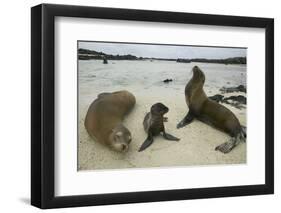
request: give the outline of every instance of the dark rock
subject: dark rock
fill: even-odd
[[[103,58],[103,64],[108,64],[108,62],[106,58]]]
[[[233,101],[234,102],[238,102],[240,104],[246,104],[247,101],[245,96],[239,95],[237,96],[231,96],[223,99],[222,102],[229,104],[232,104],[228,102],[230,101],[229,100]]]
[[[216,95],[208,97],[210,99],[215,101],[219,103],[220,102],[223,100],[224,96],[219,94],[216,94]]]
[[[223,103],[228,104],[236,108],[241,109],[246,107],[244,106],[247,102],[246,97],[241,95],[237,95],[239,96],[231,96],[223,99],[222,102]]]
[[[171,79],[167,79],[163,80],[164,83],[168,83],[174,81]]]
[[[229,104],[230,105],[236,108],[241,109],[246,107],[244,106],[247,102],[247,101],[246,97],[242,95],[226,97],[224,99],[224,96],[219,94],[216,94],[216,95],[208,97],[210,99],[219,103]]]
[[[246,87],[242,85],[240,85],[237,87],[240,92],[245,92],[246,94]]]

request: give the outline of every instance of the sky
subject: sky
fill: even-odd
[[[237,48],[215,47],[189,46],[162,45],[140,44],[117,43],[97,42],[91,42],[79,41],[78,46],[79,48],[83,48],[93,50],[100,52],[103,52],[107,54],[120,55],[125,55],[129,54],[134,55],[138,57],[144,57],[167,58],[173,59],[182,58],[190,58],[188,59],[196,58],[219,59],[234,57],[246,57],[247,48]]]

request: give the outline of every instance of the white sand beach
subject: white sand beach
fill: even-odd
[[[237,86],[241,84],[246,85],[246,66],[242,65],[233,65],[198,63],[177,63],[173,61],[109,61],[109,64],[104,65],[100,60],[89,60],[83,61],[79,60],[79,121],[78,170],[110,169],[133,168],[157,167],[206,165],[229,164],[237,164],[246,163],[246,143],[241,143],[228,154],[224,154],[215,150],[216,146],[227,141],[230,137],[224,133],[196,120],[187,126],[181,129],[176,129],[176,124],[184,117],[188,110],[184,98],[184,89],[186,84],[191,77],[191,69],[194,65],[198,65],[204,72],[206,76],[205,87],[205,91],[208,96],[222,93],[218,90],[224,86]],[[84,119],[88,108],[91,103],[97,96],[100,92],[111,92],[126,89],[134,94],[136,98],[136,104],[134,108],[124,120],[124,124],[131,132],[133,137],[128,153],[118,153],[99,143],[90,137],[87,133],[84,126]],[[178,142],[164,140],[161,136],[156,137],[153,144],[148,148],[142,152],[137,151],[146,138],[146,134],[142,126],[143,118],[150,108],[155,102],[161,102],[170,108],[169,112],[166,115],[169,121],[165,123],[165,128],[167,132],[182,139]],[[235,108],[227,104],[225,104],[238,118],[242,124],[246,126],[246,108],[240,109]],[[246,96],[246,93],[230,93],[222,95],[228,96],[240,94]],[[167,84],[161,82],[166,78],[174,80]]]

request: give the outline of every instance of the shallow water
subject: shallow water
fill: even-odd
[[[151,92],[155,91],[170,95],[178,94],[179,91],[183,93],[185,85],[192,76],[191,70],[193,66],[198,65],[202,69],[206,76],[205,91],[208,95],[208,87],[219,89],[224,86],[231,86],[246,85],[246,65],[229,65],[205,63],[179,63],[172,61],[131,61],[111,61],[107,64],[103,64],[101,60],[79,60],[79,88],[80,97],[89,94],[89,88],[96,94],[107,91],[112,91],[124,89],[133,90],[132,92],[139,92],[140,88],[142,92]],[[168,83],[162,81],[166,79],[173,79],[173,81]]]

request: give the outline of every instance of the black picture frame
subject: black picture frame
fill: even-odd
[[[107,8],[97,7],[74,6],[46,4],[42,4],[31,8],[31,204],[43,209],[50,208],[70,207],[113,204],[165,201],[174,200],[227,197],[232,196],[244,196],[251,195],[270,194],[274,193],[274,20],[269,18],[244,17],[172,12]],[[215,187],[211,188],[185,189],[123,193],[63,196],[56,197],[54,194],[55,184],[54,156],[55,106],[55,92],[54,45],[54,21],[57,16],[69,17],[92,18],[154,22],[174,23],[208,25],[245,27],[256,28],[264,28],[266,36],[265,59],[265,92],[266,108],[265,113],[266,117],[265,140],[265,184],[257,185]]]

